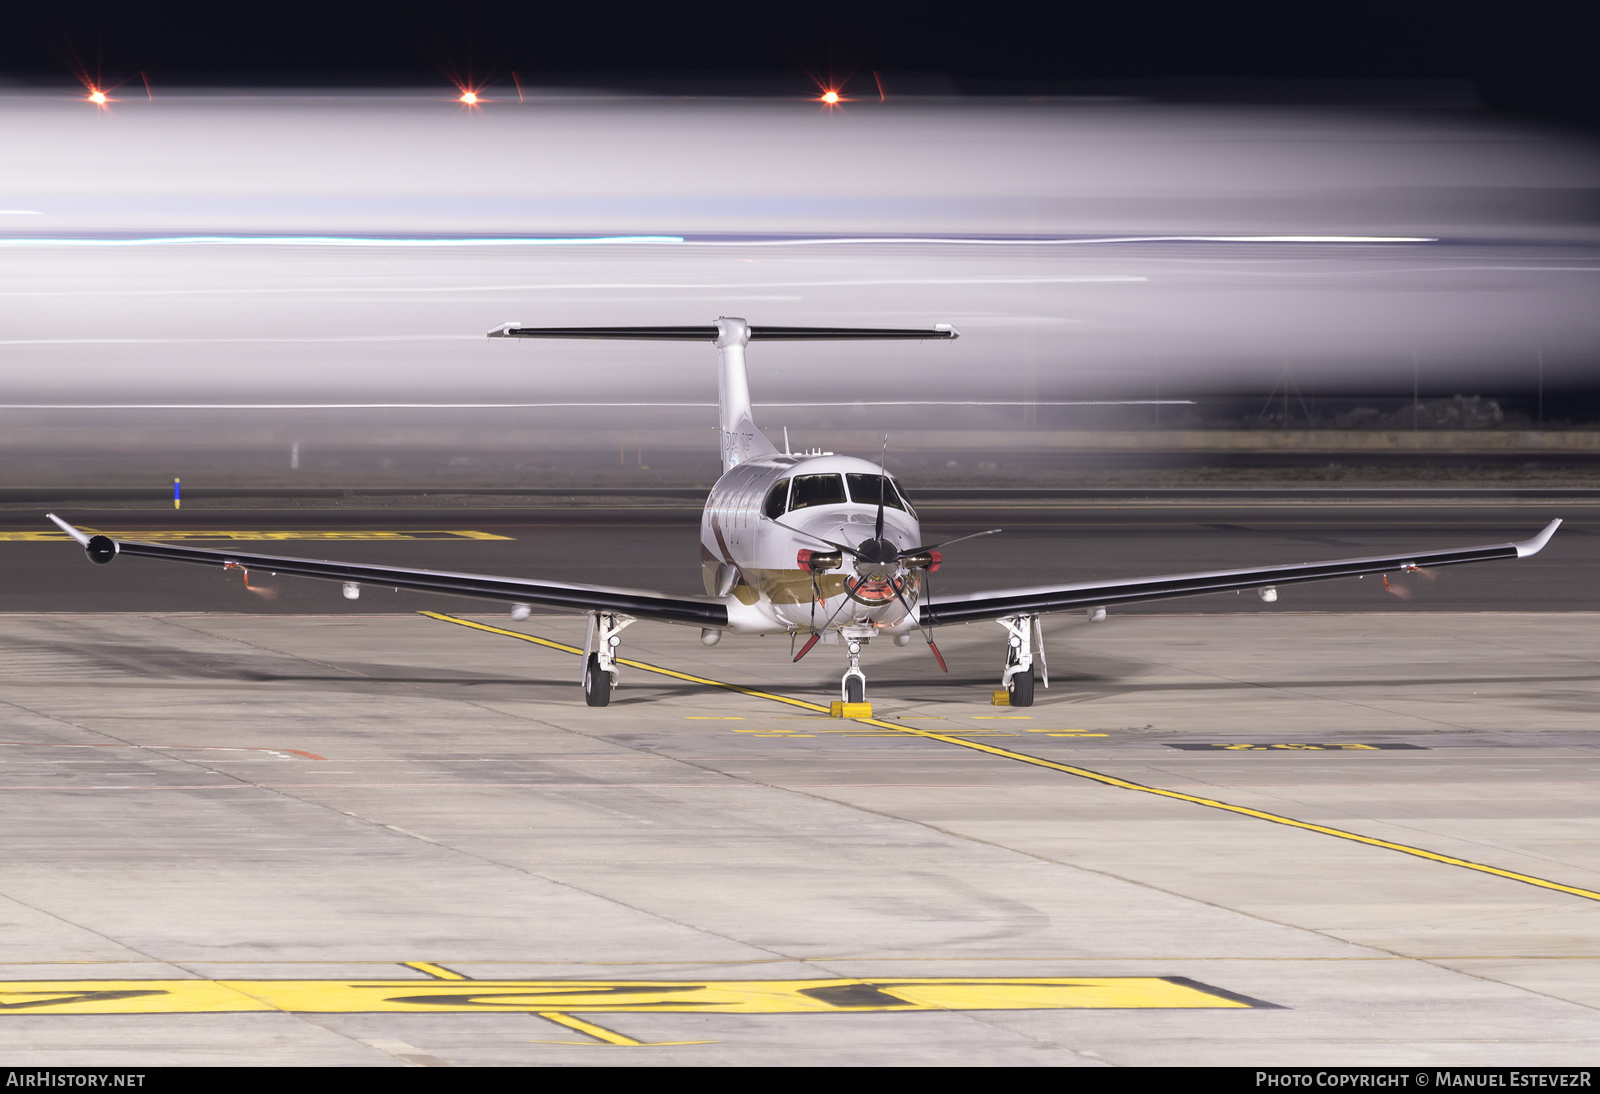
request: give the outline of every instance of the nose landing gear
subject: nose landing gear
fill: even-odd
[[[866,678],[860,667],[861,641],[855,638],[848,638],[849,666],[841,680],[841,695],[843,702],[853,704],[865,702]]]
[[[840,635],[845,641],[850,663],[841,679],[841,700],[844,705],[866,704],[866,678],[860,664],[862,647],[876,633],[876,628],[869,624],[864,626],[854,625],[840,628]],[[852,716],[866,712],[857,710]]]

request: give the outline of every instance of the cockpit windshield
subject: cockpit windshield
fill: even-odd
[[[852,500],[857,504],[877,506],[880,496],[880,481],[882,485],[882,499],[886,508],[892,508],[910,512],[909,506],[900,494],[893,479],[876,475],[851,473],[846,476]]]
[[[843,480],[839,474],[797,475],[793,480],[789,510],[793,511],[812,506],[842,504],[846,499]]]

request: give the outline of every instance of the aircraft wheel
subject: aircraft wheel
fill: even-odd
[[[845,696],[845,701],[849,703],[861,703],[865,701],[865,684],[861,677],[852,675],[845,678],[844,684]]]
[[[1033,705],[1034,697],[1034,679],[1031,669],[1023,672],[1019,672],[1012,677],[1010,687],[1011,707],[1029,707]]]
[[[608,705],[611,697],[612,683],[610,674],[601,668],[598,654],[590,653],[586,661],[583,683],[586,705],[593,707],[603,707]]]

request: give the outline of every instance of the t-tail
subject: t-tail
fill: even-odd
[[[719,317],[714,326],[606,327],[569,327],[533,328],[510,322],[488,332],[488,337],[711,341],[719,351],[719,426],[723,472],[737,464],[779,451],[753,423],[744,347],[753,341],[932,340],[952,341],[960,335],[950,324],[940,324],[931,329],[750,326],[743,318]]]
[[[719,353],[719,421],[722,467],[724,474],[735,465],[779,451],[754,424],[744,352],[752,334],[749,324],[742,318],[719,317],[716,325],[718,333],[715,343]]]

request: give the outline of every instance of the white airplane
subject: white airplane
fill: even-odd
[[[1033,705],[1036,659],[1045,687],[1049,687],[1039,620],[1043,614],[1084,609],[1096,621],[1112,606],[1223,591],[1254,589],[1271,602],[1279,585],[1536,555],[1562,523],[1557,519],[1528,541],[1331,561],[999,590],[932,599],[927,576],[940,568],[942,543],[924,543],[915,509],[881,463],[820,452],[780,452],[753,423],[743,351],[750,341],[874,339],[954,340],[959,333],[947,324],[930,329],[876,329],[750,326],[741,318],[719,318],[714,326],[660,327],[530,328],[510,322],[488,333],[494,338],[600,338],[713,342],[719,351],[722,475],[711,491],[702,518],[701,536],[705,597],[674,597],[652,591],[303,559],[128,541],[88,534],[54,515],[48,518],[77,541],[96,564],[124,555],[341,581],[347,598],[356,598],[362,583],[510,603],[512,619],[526,619],[534,606],[588,614],[582,681],[587,705],[606,706],[618,679],[617,655],[623,629],[640,618],[698,627],[703,644],[715,645],[726,631],[742,635],[790,634],[796,662],[820,642],[844,645],[849,660],[839,688],[843,704],[862,704],[867,697],[861,652],[873,638],[905,645],[919,629],[942,669],[946,667],[931,634],[934,626],[994,620],[1008,632],[1000,694],[1016,707]]]

